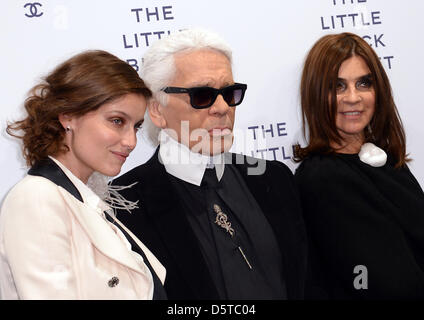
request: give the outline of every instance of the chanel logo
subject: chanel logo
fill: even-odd
[[[29,14],[25,13],[25,16],[30,18],[37,17],[41,17],[43,14],[43,12],[38,13],[38,7],[40,7],[43,5],[35,1],[35,3],[27,3],[24,5],[24,9],[25,8],[29,7]]]

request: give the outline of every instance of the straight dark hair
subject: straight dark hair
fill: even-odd
[[[375,111],[369,126],[369,130],[365,130],[365,142],[372,142],[384,150],[394,159],[396,167],[402,167],[407,161],[405,135],[402,123],[393,99],[390,83],[387,75],[377,55],[367,42],[357,35],[350,33],[327,35],[319,39],[310,50],[305,60],[300,87],[302,118],[302,127],[303,133],[308,142],[307,146],[302,148],[298,143],[295,147],[294,160],[298,162],[314,154],[331,154],[337,152],[331,147],[331,143],[341,144],[342,139],[336,127],[336,115],[337,111],[336,88],[339,68],[344,61],[354,56],[361,57],[366,63],[371,72],[376,99]]]

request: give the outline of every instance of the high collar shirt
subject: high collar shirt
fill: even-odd
[[[224,173],[225,168],[224,153],[212,156],[201,154],[202,153],[193,152],[185,145],[180,143],[162,130],[160,133],[160,142],[159,159],[164,166],[166,171],[174,177],[195,185],[200,186],[206,168],[211,168],[215,167],[218,181],[220,181]]]

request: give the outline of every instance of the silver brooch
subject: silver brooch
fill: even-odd
[[[216,204],[215,203],[213,207],[216,214],[217,214],[216,217],[215,223],[226,230],[233,238],[235,230],[231,227],[231,223],[228,220],[228,218],[226,214],[222,212],[222,210],[220,206]]]
[[[230,234],[230,235],[232,239],[236,231],[231,227],[231,223],[228,220],[228,218],[226,214],[222,212],[222,210],[220,206],[216,204],[214,204],[213,208],[216,214],[216,216],[215,223],[219,226],[223,228]],[[246,263],[250,270],[254,269],[248,260],[244,252],[241,247],[237,244],[236,243],[237,248],[241,254]]]

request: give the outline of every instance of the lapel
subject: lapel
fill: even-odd
[[[148,248],[121,222],[117,219],[118,218],[113,217],[115,223],[119,224],[120,227],[126,231],[128,235],[132,238],[141,249],[145,255],[149,262],[151,266],[162,283],[162,285],[164,284],[166,275],[166,270],[164,267]]]
[[[82,196],[78,190],[71,181],[61,169],[54,161],[49,158],[47,158],[38,162],[33,166],[32,166],[28,172],[29,175],[37,176],[41,176],[51,181],[66,190],[77,199],[82,202],[83,202]]]
[[[188,286],[192,289],[194,296],[200,299],[205,299],[218,298],[218,294],[207,266],[200,249],[197,239],[192,230],[186,217],[179,199],[176,192],[173,188],[170,180],[164,166],[158,160],[158,148],[152,158],[144,165],[139,167],[138,175],[140,181],[146,181],[146,183],[140,183],[135,186],[146,211],[156,228],[174,263],[177,265],[181,275]]]
[[[145,273],[134,259],[130,252],[108,223],[108,222],[101,217],[99,213],[87,205],[81,202],[71,195],[65,190],[59,186],[59,189],[67,205],[79,223],[84,229],[95,247],[106,256],[140,273]]]
[[[46,159],[33,167],[29,170],[28,174],[36,176],[41,176],[48,179],[57,185],[60,193],[69,209],[86,232],[92,243],[96,248],[106,256],[140,273],[145,273],[136,262],[129,251],[110,226],[101,216],[97,211],[85,204],[78,190],[62,170],[50,159]]]
[[[299,280],[302,275],[301,265],[300,260],[304,254],[301,247],[294,247],[298,243],[297,239],[302,235],[297,235],[294,229],[294,225],[297,221],[293,221],[289,212],[292,208],[286,204],[289,201],[294,203],[298,200],[294,197],[284,197],[285,193],[292,192],[291,190],[287,191],[284,187],[285,181],[280,181],[281,175],[274,176],[268,160],[266,170],[262,175],[248,175],[247,172],[248,165],[245,163],[251,163],[246,161],[242,164],[236,164],[236,168],[241,172],[250,191],[255,198],[274,231],[274,234],[279,244],[283,260],[284,276],[286,280],[288,299],[297,298],[297,291]]]

